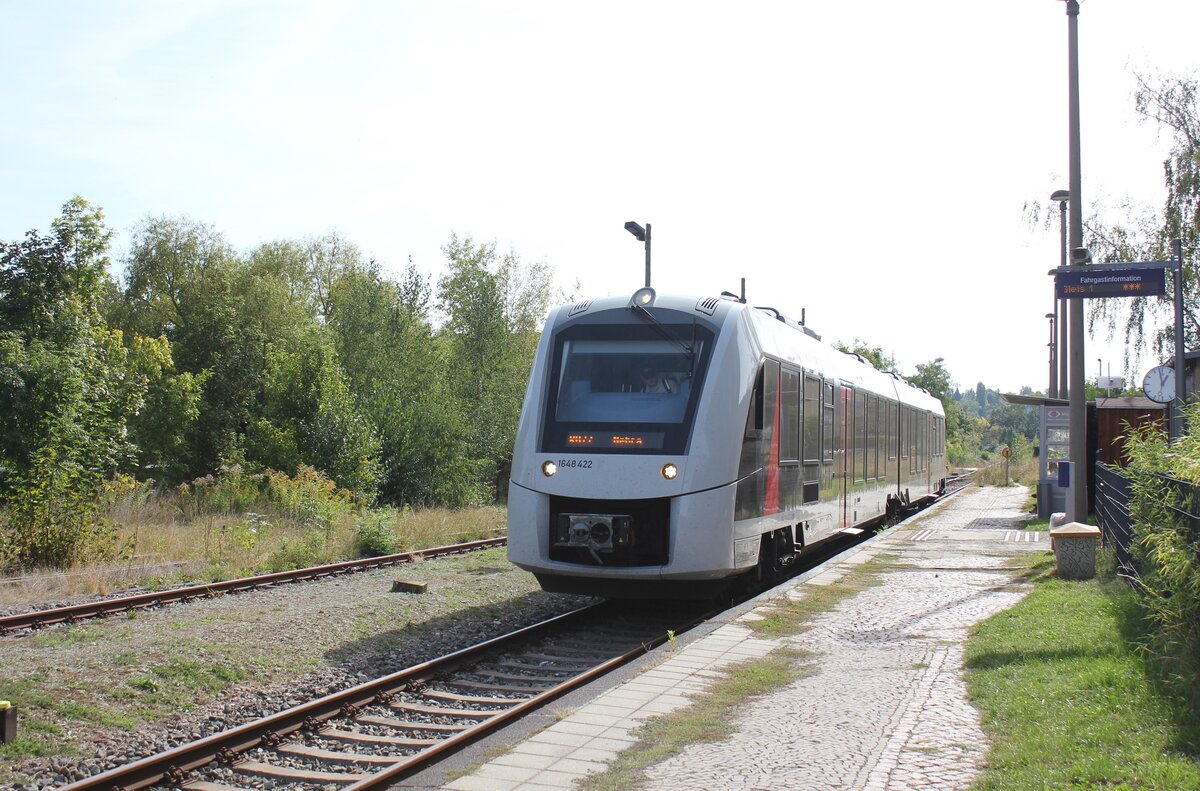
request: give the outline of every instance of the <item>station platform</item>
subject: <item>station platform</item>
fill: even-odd
[[[804,667],[797,680],[747,704],[731,724],[727,740],[693,745],[647,770],[645,789],[863,789],[966,789],[978,774],[989,748],[976,712],[966,699],[962,670],[964,644],[971,625],[1016,603],[1026,592],[1009,562],[1014,555],[1050,550],[1047,534],[1023,530],[1028,489],[971,487],[877,536],[873,540],[775,588],[653,652],[611,678],[603,692],[581,690],[545,708],[520,734],[502,732],[462,757],[454,779],[416,778],[405,786],[467,791],[563,791],[590,773],[599,772],[637,740],[636,731],[647,719],[688,706],[731,666],[787,648],[798,649]],[[803,599],[820,587],[843,585],[854,589],[829,610],[814,617],[803,634],[767,640],[750,627],[786,598]],[[874,579],[866,585],[857,574],[869,562]]]

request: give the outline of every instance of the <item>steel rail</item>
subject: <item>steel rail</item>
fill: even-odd
[[[185,773],[215,761],[236,762],[236,754],[260,745],[271,748],[283,737],[305,728],[317,733],[324,721],[339,716],[349,716],[364,706],[386,701],[389,695],[402,691],[410,684],[431,678],[437,673],[467,663],[504,645],[571,626],[610,607],[609,603],[603,602],[572,611],[394,673],[251,722],[81,780],[64,787],[64,791],[99,789],[132,791],[159,783],[185,784]]]
[[[442,754],[453,750],[490,732],[564,694],[588,683],[618,667],[650,651],[669,640],[669,635],[665,634],[598,665],[491,717],[413,755],[402,759],[395,764],[347,787],[345,791],[361,791],[387,785],[409,776],[425,768]]]
[[[43,610],[36,610],[0,618],[0,634],[26,628],[37,628],[65,622],[71,623],[88,618],[103,617],[122,612],[261,588],[411,563],[417,559],[458,554],[505,544],[507,537],[494,538],[322,565],[318,566],[171,589]]]

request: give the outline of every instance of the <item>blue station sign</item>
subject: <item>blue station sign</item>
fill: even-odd
[[[1061,268],[1055,273],[1056,295],[1059,299],[1072,298],[1098,298],[1160,296],[1165,294],[1165,269],[1159,267],[1113,268],[1094,266],[1078,267]]]

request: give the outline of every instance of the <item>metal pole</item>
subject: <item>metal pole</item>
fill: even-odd
[[[1076,297],[1069,300],[1070,327],[1069,336],[1070,353],[1069,452],[1074,469],[1073,505],[1068,514],[1072,521],[1086,521],[1088,513],[1086,415],[1084,357],[1084,299]],[[1069,136],[1070,222],[1069,233],[1073,265],[1083,266],[1085,262],[1073,253],[1083,247],[1082,218],[1078,50],[1078,18],[1080,6],[1078,0],[1066,0],[1068,23]]]
[[[1050,340],[1048,344],[1049,350],[1049,372],[1047,396],[1051,398],[1057,398],[1057,371],[1056,348],[1056,324],[1056,313],[1050,313],[1046,316],[1050,323]]]
[[[648,221],[646,225],[645,252],[645,286],[650,288],[651,282],[651,225]]]
[[[1183,274],[1181,238],[1171,239],[1172,252],[1175,262],[1174,270],[1175,346],[1175,400],[1172,405],[1172,411],[1169,432],[1169,438],[1173,441],[1179,439],[1183,434],[1182,415],[1182,408],[1186,400],[1184,356],[1185,350],[1183,316]]]
[[[1069,388],[1068,377],[1068,362],[1069,354],[1068,331],[1069,327],[1068,312],[1066,300],[1057,300],[1058,314],[1059,341],[1057,349],[1057,354],[1059,362],[1058,393],[1059,397],[1064,399],[1068,397]],[[1060,201],[1060,266],[1064,267],[1068,264],[1067,245],[1067,201]]]

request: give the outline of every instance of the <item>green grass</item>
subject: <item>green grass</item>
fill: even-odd
[[[992,746],[987,770],[974,787],[980,791],[1027,789],[1200,789],[1200,718],[1156,684],[1137,643],[1145,628],[1136,600],[1124,582],[1107,573],[1087,582],[1058,580],[1049,573],[1052,562],[1041,556],[1026,575],[1035,583],[1034,590],[1016,606],[979,624],[968,643],[965,658],[969,696],[980,711]]]
[[[102,630],[94,626],[77,626],[34,635],[31,639],[35,645],[46,648],[61,646],[82,644],[99,641],[103,636]]]
[[[777,689],[801,677],[807,669],[805,652],[781,649],[764,658],[737,665],[705,695],[680,711],[649,720],[636,732],[639,742],[622,752],[606,771],[589,775],[577,784],[581,791],[622,791],[643,786],[647,779],[645,772],[650,767],[678,753],[691,744],[723,741],[737,731],[733,724],[749,700]]]

